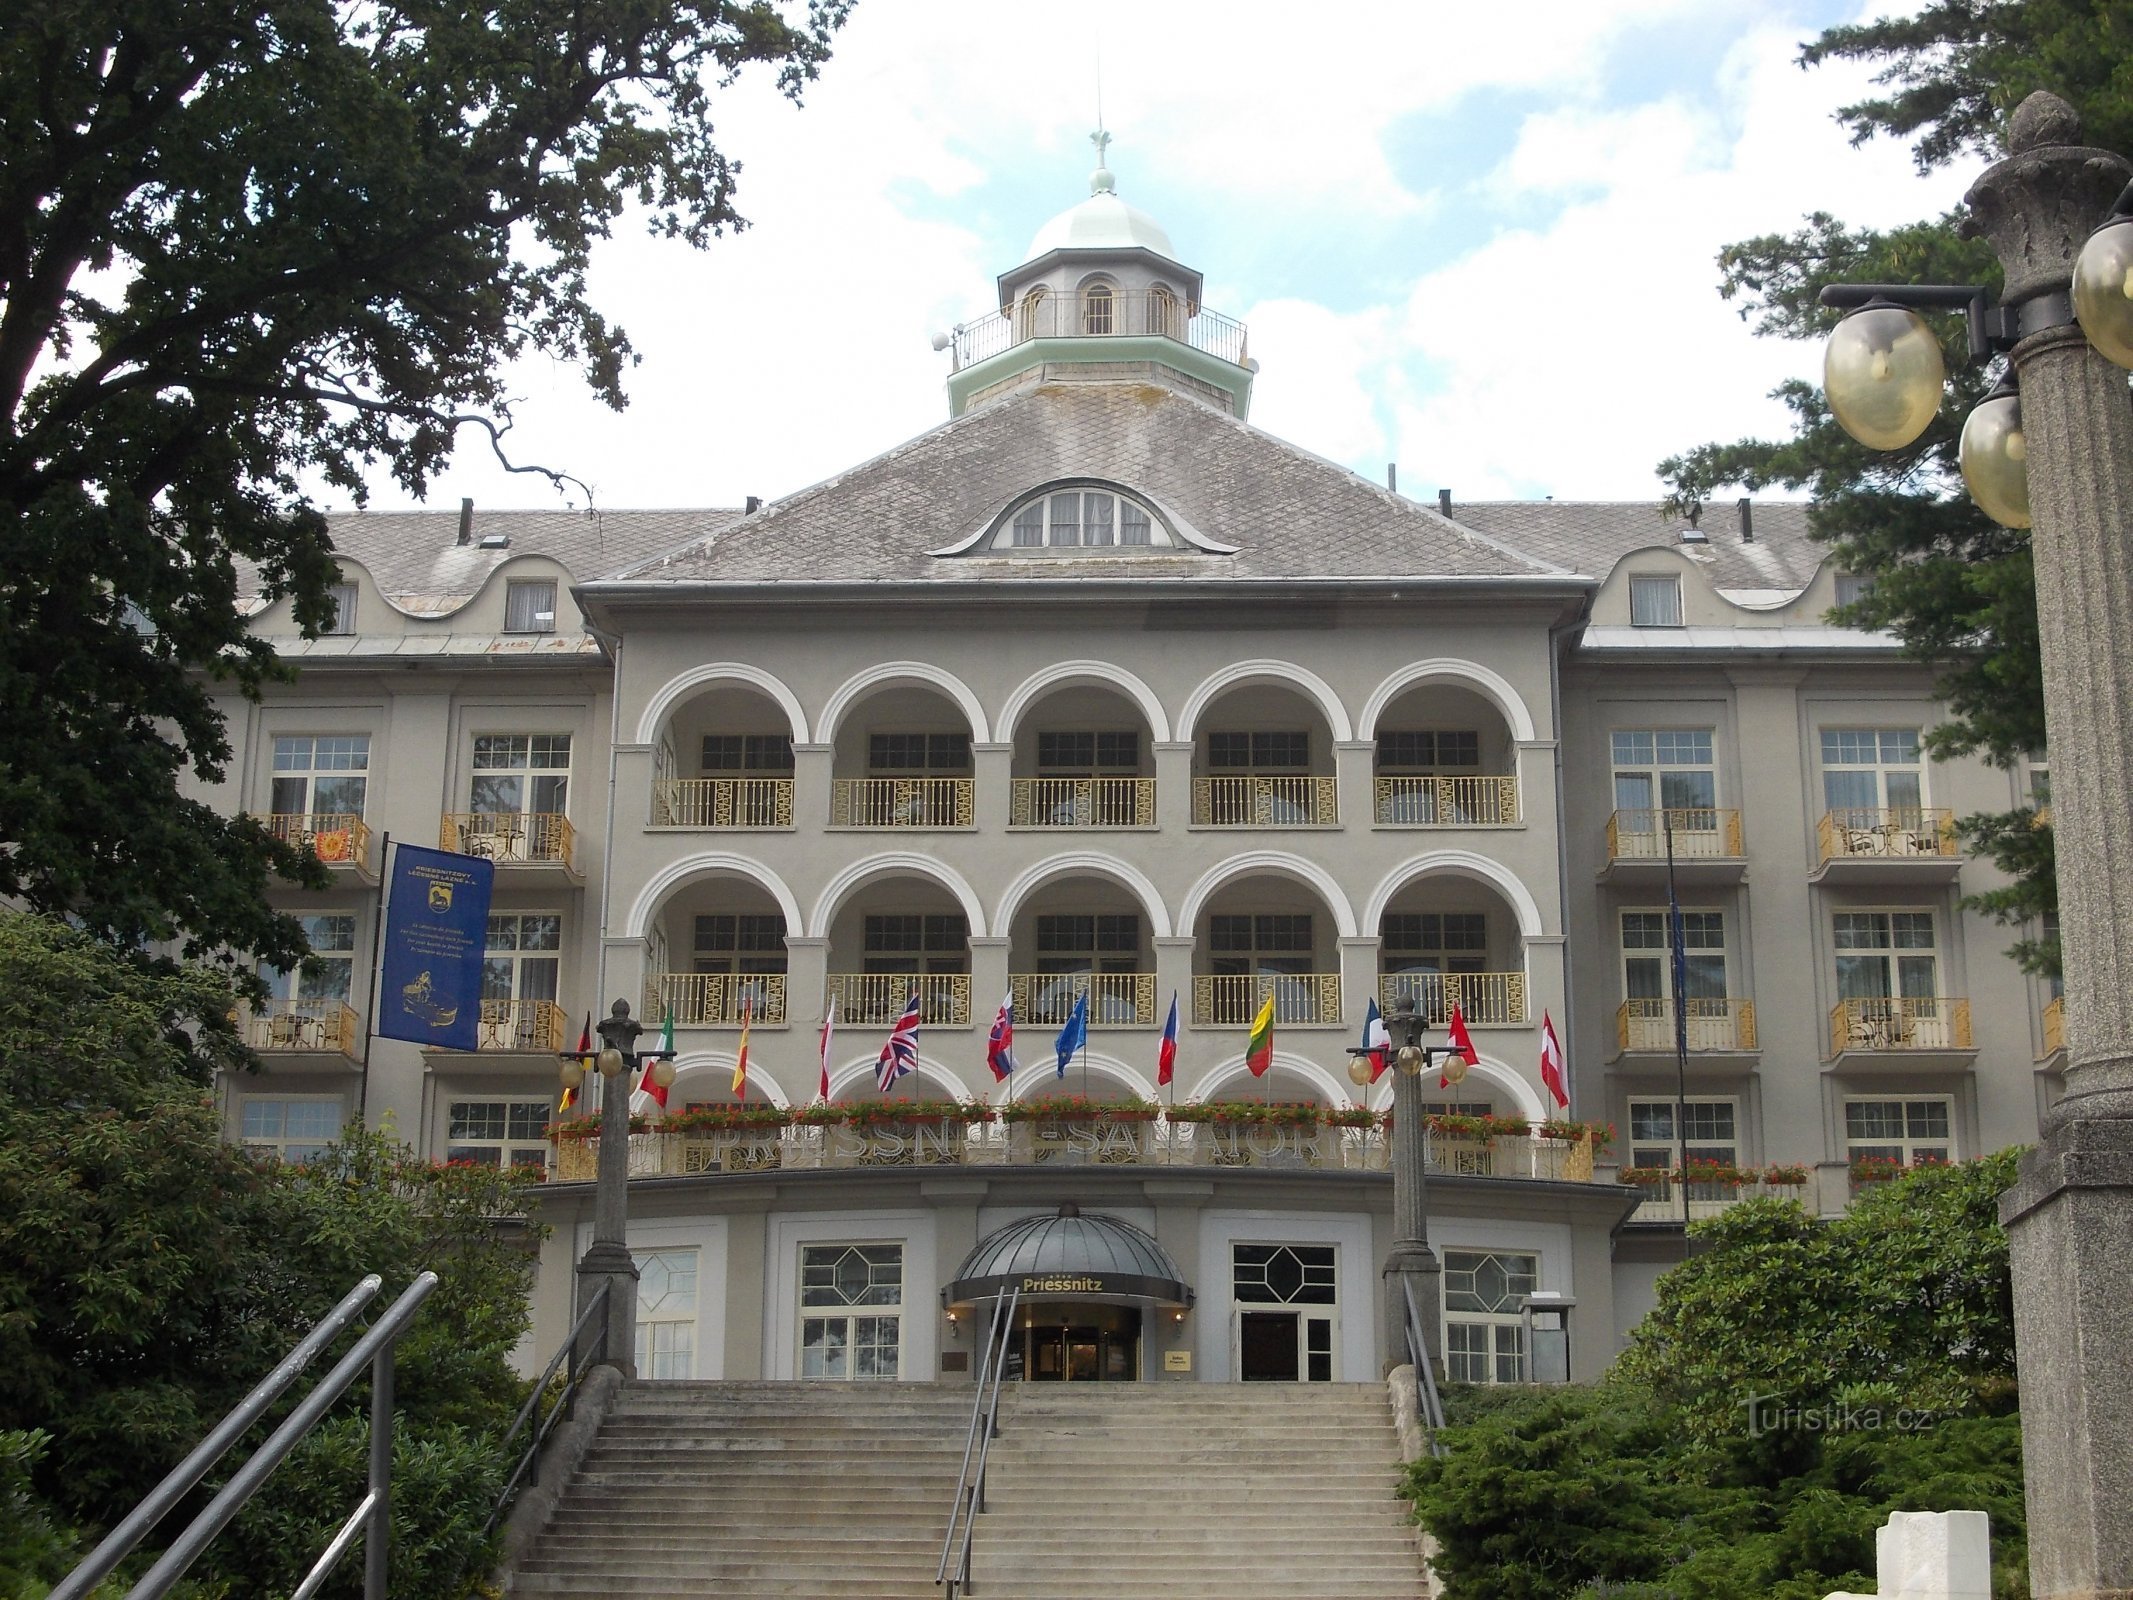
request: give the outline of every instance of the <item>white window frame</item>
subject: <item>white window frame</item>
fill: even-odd
[[[297,915],[317,970],[306,972],[312,961],[301,963],[295,970],[268,969],[269,990],[276,999],[301,1003],[328,1002],[352,1005],[354,967],[361,920],[357,912],[346,910],[325,910]],[[320,945],[321,936],[338,937],[344,930],[347,942]]]
[[[559,585],[555,579],[507,579],[505,587],[505,632],[515,634],[548,634],[557,631]],[[545,591],[546,611],[540,609],[540,591]]]
[[[1838,999],[1943,999],[1943,959],[1938,937],[1940,917],[1933,907],[1909,906],[1843,906],[1831,911],[1833,969]],[[1878,956],[1884,977],[1884,988],[1878,993],[1847,993],[1842,975],[1845,961],[1867,962]],[[1885,918],[1886,942],[1875,945],[1841,945],[1840,926],[1846,918]],[[1925,946],[1899,943],[1897,918],[1906,919],[1905,930],[1914,932],[1921,918],[1933,942]],[[1916,965],[1911,968],[1912,978],[1906,978],[1905,962],[1926,962],[1931,985],[1922,991],[1915,986]]]
[[[238,1141],[246,1150],[296,1164],[307,1163],[337,1139],[345,1124],[347,1106],[339,1095],[311,1095],[295,1094],[247,1095],[240,1096],[237,1107]],[[332,1129],[321,1137],[316,1128],[292,1136],[287,1130],[287,1112],[294,1107],[332,1109]],[[277,1128],[253,1131],[252,1111],[278,1107]]]
[[[493,1166],[547,1168],[551,1148],[543,1132],[555,1114],[552,1100],[522,1096],[486,1097],[470,1096],[449,1100],[446,1110],[446,1161],[471,1161]],[[473,1131],[467,1126],[477,1114],[487,1123],[491,1109],[499,1111],[499,1132]]]
[[[1240,1370],[1232,1374],[1241,1380],[1242,1343],[1241,1324],[1244,1315],[1292,1313],[1296,1316],[1298,1369],[1293,1380],[1301,1383],[1336,1382],[1341,1380],[1340,1247],[1329,1240],[1231,1239],[1230,1243],[1231,1299],[1238,1335],[1234,1342]],[[1237,1258],[1239,1250],[1285,1250],[1295,1254],[1308,1275],[1301,1288],[1310,1288],[1310,1266],[1301,1259],[1301,1252],[1323,1252],[1329,1279],[1320,1286],[1331,1290],[1330,1299],[1279,1299],[1268,1284],[1268,1298],[1247,1297],[1244,1276]],[[1323,1357],[1322,1369],[1314,1372],[1314,1361]]]
[[[1683,597],[1679,574],[1632,574],[1628,581],[1631,626],[1642,628],[1677,628],[1683,626]]]
[[[292,816],[349,815],[362,819],[367,801],[370,737],[367,733],[350,734],[278,734],[272,738],[269,801],[270,814]],[[353,806],[317,804],[320,780],[333,784],[359,786]],[[281,790],[284,784],[301,784],[301,804],[284,805]]]
[[[1614,811],[1715,811],[1718,805],[1716,729],[1711,727],[1646,727],[1612,729],[1609,736],[1610,778]],[[1642,805],[1626,804],[1622,786],[1624,780],[1645,782],[1649,789]],[[1649,754],[1633,745],[1625,747],[1624,741],[1646,740]],[[1703,741],[1700,760],[1694,742]],[[1692,782],[1700,774],[1707,783]]]
[[[558,1000],[566,917],[561,911],[539,908],[526,910],[492,911],[489,915],[485,941],[483,993],[484,1001]],[[525,943],[525,922],[536,919],[553,919],[555,942],[551,945],[529,945]],[[498,944],[499,924],[514,924],[511,943]],[[528,968],[546,968],[546,979],[528,983]],[[509,980],[503,983],[491,981],[501,976]]]
[[[1684,1139],[1675,1124],[1676,1098],[1656,1095],[1630,1097],[1625,1107],[1629,1137],[1625,1144],[1630,1166],[1676,1168],[1682,1164]],[[1692,1095],[1679,1103],[1686,1118],[1690,1159],[1739,1166],[1741,1143],[1741,1103],[1736,1097]],[[1637,1117],[1662,1112],[1669,1131],[1665,1134],[1637,1134]],[[1713,1111],[1723,1111],[1723,1119],[1708,1115]],[[1658,1154],[1657,1162],[1646,1158]],[[1699,1119],[1699,1108],[1707,1114]]]
[[[1816,733],[1817,764],[1820,769],[1825,810],[1832,813],[1862,811],[1897,813],[1921,811],[1929,804],[1926,757],[1919,728],[1848,723],[1820,726]],[[1863,804],[1837,800],[1831,786],[1832,777],[1871,775],[1875,798]],[[1832,758],[1831,739],[1852,739],[1852,751],[1863,759]],[[1890,755],[1889,740],[1909,740],[1910,760],[1901,759],[1901,743],[1896,757]],[[1864,749],[1857,742],[1863,736],[1872,736],[1875,748],[1872,760],[1864,759]],[[1912,784],[1897,783],[1895,797],[1891,793],[1891,778],[1909,778]],[[1915,785],[1915,797],[1897,797],[1909,786]]]
[[[1542,1251],[1517,1247],[1485,1246],[1448,1246],[1442,1251],[1444,1307],[1442,1325],[1446,1370],[1449,1381],[1492,1385],[1526,1383],[1530,1370],[1530,1357],[1525,1338],[1525,1298],[1546,1283]],[[1518,1298],[1516,1311],[1453,1309],[1454,1275],[1479,1269],[1454,1266],[1455,1257],[1482,1259],[1493,1257],[1527,1263],[1532,1287]],[[1480,1349],[1468,1347],[1479,1333]]]
[[[797,1296],[795,1372],[805,1382],[895,1382],[910,1375],[907,1369],[908,1347],[905,1335],[906,1310],[911,1306],[909,1275],[910,1243],[904,1239],[814,1239],[799,1245],[796,1270]],[[845,1253],[854,1250],[895,1250],[897,1254],[897,1300],[893,1303],[808,1303],[809,1255],[814,1252]],[[845,1341],[838,1349],[846,1356],[844,1373],[809,1371],[808,1329],[810,1322],[845,1323]],[[894,1371],[861,1375],[856,1371],[860,1322],[891,1322],[892,1342],[886,1345],[877,1340],[870,1348],[895,1351]]]
[[[1960,1160],[1954,1100],[1948,1095],[1884,1095],[1860,1094],[1845,1096],[1840,1111],[1848,1163],[1877,1156],[1892,1155],[1906,1166],[1918,1165],[1923,1151],[1928,1162]],[[1884,1107],[1899,1105],[1905,1130],[1901,1137],[1884,1137],[1853,1134],[1852,1108],[1870,1105]],[[1939,1110],[1946,1130],[1938,1135],[1918,1130],[1917,1113],[1930,1114],[1930,1108]]]
[[[333,619],[323,631],[325,636],[351,636],[357,632],[358,586],[354,580],[342,579],[330,586],[329,591],[334,607]]]
[[[634,1357],[639,1378],[685,1380],[698,1376],[699,1335],[702,1318],[705,1251],[695,1246],[662,1246],[631,1251],[639,1271]],[[685,1263],[689,1281],[685,1317],[681,1292],[673,1286],[673,1279]],[[653,1298],[647,1300],[648,1284]]]
[[[1871,593],[1874,587],[1874,580],[1871,576],[1839,572],[1834,579],[1835,604],[1840,607],[1854,605]]]
[[[1027,553],[1081,549],[1126,550],[1172,547],[1173,543],[1156,514],[1143,502],[1111,488],[1092,485],[1064,485],[1048,489],[1018,505],[1003,522],[990,544],[993,550]],[[1098,524],[1108,530],[1106,537],[1092,540],[1088,532]],[[1072,499],[1073,522],[1067,522],[1063,516],[1068,499]]]
[[[1617,923],[1621,956],[1621,993],[1625,999],[1672,999],[1672,954],[1667,936],[1667,909],[1663,907],[1633,907],[1620,910]],[[1691,999],[1729,999],[1730,956],[1725,913],[1721,907],[1682,907],[1683,939],[1688,974],[1687,997]],[[1632,967],[1656,963],[1658,981],[1649,994],[1638,994],[1631,979]],[[1641,939],[1656,931],[1658,943],[1632,943],[1631,917],[1640,920],[1635,936]],[[1711,987],[1713,963],[1716,967],[1716,988]],[[1649,926],[1650,919],[1656,919],[1656,929]]]
[[[500,816],[567,815],[571,762],[575,753],[575,741],[571,733],[508,731],[477,733],[473,744],[468,810],[476,814]],[[495,802],[495,787],[515,781],[518,786],[515,806]],[[481,787],[486,782],[492,785],[489,805],[484,809]],[[510,760],[517,752],[508,747],[516,742],[524,743],[523,760]],[[545,803],[536,797],[544,793],[549,797]]]

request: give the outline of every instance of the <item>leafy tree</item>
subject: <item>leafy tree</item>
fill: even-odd
[[[286,967],[305,951],[299,927],[266,904],[273,875],[319,886],[317,862],[245,818],[226,818],[178,792],[182,773],[217,781],[231,752],[209,692],[216,679],[256,695],[278,666],[236,616],[241,565],[314,632],[330,623],[335,569],[325,523],[301,487],[320,480],[362,501],[366,469],[381,463],[419,495],[466,426],[502,445],[510,424],[505,364],[535,351],[580,367],[596,396],[619,409],[632,348],[587,298],[590,252],[628,205],[644,208],[653,231],[699,244],[736,225],[733,166],[714,143],[715,95],[750,65],[770,66],[790,95],[816,72],[851,0],[811,0],[796,21],[784,0],[512,0],[473,9],[421,0],[269,0],[237,7],[200,0],[15,0],[0,23],[0,895],[70,918],[123,946],[172,941],[194,958],[254,952]]]
[[[2004,766],[2046,746],[2029,535],[1996,527],[1963,494],[1955,456],[1962,422],[1986,390],[1986,374],[1963,370],[1967,342],[1959,317],[1935,316],[1953,375],[1937,419],[1918,443],[1899,453],[1868,452],[1837,429],[1818,387],[1795,380],[1775,392],[1794,417],[1791,439],[1706,444],[1659,464],[1676,509],[1730,486],[1811,490],[1810,527],[1844,569],[1874,580],[1864,599],[1835,613],[1843,623],[1893,630],[1913,656],[1936,666],[1951,719],[1929,733],[1928,744],[1941,757],[1977,752]],[[1804,67],[1834,59],[1876,63],[1883,90],[1838,112],[1857,143],[1879,135],[1910,139],[1921,172],[1969,153],[1996,154],[2003,119],[2030,91],[2048,87],[2075,105],[2089,143],[2133,153],[2133,8],[2114,0],[1936,0],[1913,15],[1830,29],[1800,51]],[[1817,213],[1800,229],[1732,244],[1719,254],[1720,294],[1739,301],[1760,335],[1819,341],[1839,317],[1814,303],[1820,288],[1835,281],[1935,281],[1999,286],[1998,266],[1982,243],[1962,238],[1955,214],[1886,231],[1852,229]],[[1961,820],[1970,848],[2014,874],[2015,883],[1969,902],[2006,922],[2029,927],[2057,907],[2049,829],[2030,808]],[[2029,971],[2057,972],[2057,938],[2025,938],[2011,951]]]

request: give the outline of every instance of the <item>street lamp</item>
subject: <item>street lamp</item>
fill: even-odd
[[[2064,1097],[2042,1118],[2042,1137],[1999,1207],[2012,1259],[2033,1596],[2133,1595],[2133,1427],[2133,1326],[2125,1241],[2133,1235],[2133,896],[2117,869],[2133,852],[2133,573],[2127,555],[2133,520],[2133,411],[2123,370],[2133,359],[2133,166],[2114,152],[2079,145],[2079,119],[2064,101],[2041,91],[2024,100],[2009,123],[2007,157],[1985,170],[1966,197],[1970,226],[1991,242],[2005,272],[1999,306],[1971,287],[1854,286],[1823,291],[1828,305],[1965,306],[1973,360],[2005,350],[2011,381],[1981,404],[1964,429],[1963,472],[1981,509],[2010,527],[2030,525],[2059,860],[2073,865],[2058,881],[2068,1051]],[[1918,384],[1891,344],[1885,376],[1868,360],[1863,384],[1851,363],[1831,358],[1831,411],[1860,441],[1883,448],[1882,438],[1853,425],[1863,410],[1885,419],[1905,410],[1889,396],[1872,406],[1872,383]]]
[[[601,1074],[602,1082],[593,1239],[577,1267],[577,1306],[579,1315],[603,1286],[608,1291],[604,1363],[619,1368],[625,1377],[634,1377],[634,1327],[638,1271],[626,1243],[629,1148],[629,1102],[635,1077],[645,1061],[654,1061],[655,1080],[665,1087],[673,1082],[673,1051],[637,1051],[635,1046],[645,1027],[631,1016],[628,1002],[619,998],[597,1028],[602,1048],[589,1057],[577,1051],[561,1052],[563,1082],[573,1089],[583,1082],[589,1064]]]

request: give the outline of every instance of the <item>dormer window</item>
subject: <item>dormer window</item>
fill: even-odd
[[[1076,488],[1051,491],[1031,499],[1014,512],[992,542],[994,549],[1028,550],[1077,548],[1170,547],[1173,541],[1147,508],[1127,497],[1108,490]]]
[[[1101,283],[1090,286],[1083,294],[1083,334],[1091,336],[1108,336],[1114,332],[1114,294],[1110,287]]]

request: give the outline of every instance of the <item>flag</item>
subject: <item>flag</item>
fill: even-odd
[[[576,1049],[577,1063],[583,1069],[591,1071],[592,1040],[589,1010]],[[565,1087],[559,1107],[559,1115],[567,1114],[579,1108],[582,1092],[580,1088]]]
[[[1673,886],[1671,863],[1671,836],[1669,836],[1669,934],[1672,962],[1676,1056],[1685,1059],[1688,1050],[1686,997],[1688,974],[1683,915]]]
[[[820,1074],[818,1092],[820,1100],[827,1103],[830,1091],[830,1070],[829,1066],[832,1042],[836,1019],[837,996],[832,992],[820,1032],[819,1046]]]
[[[1253,1077],[1262,1077],[1270,1067],[1273,1053],[1274,997],[1270,988],[1252,1024],[1246,1051],[1246,1064]]]
[[[643,1061],[639,1082],[632,1095],[630,1110],[632,1115],[648,1115],[654,1104],[664,1113],[668,1102],[668,1089],[657,1082],[655,1074],[660,1064],[660,1056],[671,1061],[674,1050],[673,1021],[670,1003],[665,1012],[659,1056],[649,1056]]]
[[[1540,1074],[1543,1082],[1560,1107],[1567,1109],[1569,1102],[1567,1094],[1563,1053],[1549,1015],[1544,1009],[1544,1015],[1540,1057]]]
[[[919,993],[914,990],[904,1011],[895,1025],[877,1060],[877,1077],[879,1090],[884,1094],[889,1093],[897,1078],[909,1074],[917,1065],[921,1002]]]
[[[988,1035],[987,1064],[997,1082],[1005,1082],[1016,1068],[1012,1053],[1014,1020],[1011,990],[999,1008]]]
[[[1374,1084],[1386,1069],[1390,1054],[1389,1032],[1383,1020],[1375,999],[1371,998],[1367,1003],[1363,1027],[1362,1046],[1370,1063],[1370,1081]]]
[[[1447,1024],[1451,1056],[1461,1059],[1462,1064],[1456,1076],[1448,1072],[1440,1078],[1440,1088],[1447,1088],[1464,1077],[1467,1068],[1478,1065],[1479,1055],[1473,1044],[1459,1004],[1454,1001]]]
[[[1175,990],[1159,1046],[1157,1075],[1156,1081],[1159,1086],[1167,1086],[1173,1082],[1178,1030],[1178,997]]]
[[[1056,1076],[1063,1079],[1074,1054],[1086,1046],[1087,1034],[1088,992],[1084,990],[1077,997],[1071,1014],[1055,1040],[1057,1063]]]
[[[731,1081],[731,1092],[736,1101],[744,1099],[746,1094],[749,1039],[750,1026],[752,1017],[752,993],[744,997],[736,1062]]]
[[[488,914],[495,869],[492,861],[404,844],[396,845],[385,897],[376,1035],[424,1045],[472,1052],[479,1047]]]

